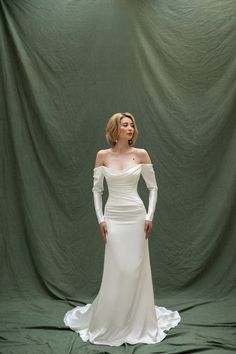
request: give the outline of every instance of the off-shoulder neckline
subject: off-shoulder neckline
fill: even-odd
[[[94,168],[94,170],[102,168],[109,169],[117,172],[121,172],[126,171],[135,167],[140,166],[147,165],[145,166],[150,166],[154,165],[149,163],[148,164],[142,163],[138,163],[140,164],[136,164],[128,167],[124,169],[116,169],[102,165]]]

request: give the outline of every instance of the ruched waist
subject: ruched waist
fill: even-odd
[[[145,219],[146,211],[144,204],[123,205],[112,205],[106,204],[105,207],[104,212],[104,216],[110,218],[120,220],[123,222],[129,221],[132,219],[136,219],[138,214],[143,214],[143,215]]]
[[[123,221],[129,220],[134,217],[138,214],[146,215],[146,210],[142,200],[136,190],[126,189],[118,192],[118,190],[116,194],[113,189],[109,191],[109,196],[105,206],[104,213],[105,217],[111,217],[116,219],[125,220]]]

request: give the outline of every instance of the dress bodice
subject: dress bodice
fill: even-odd
[[[105,177],[107,183],[109,194],[107,205],[108,207],[110,204],[115,205],[127,205],[134,204],[140,203],[138,204],[143,204],[138,194],[137,190],[137,186],[140,176],[142,168],[142,164],[138,164],[122,170],[113,169],[108,167],[103,166],[103,173]]]
[[[109,196],[105,208],[105,215],[109,210],[111,211],[120,213],[122,208],[124,213],[131,210],[134,214],[137,210],[142,211],[146,209],[137,191],[137,186],[141,173],[149,192],[149,202],[147,220],[152,220],[155,208],[157,197],[157,187],[154,170],[152,164],[141,164],[141,163],[129,167],[125,169],[119,170],[104,166],[94,167],[94,180],[93,191],[95,207],[96,212],[99,223],[104,222],[104,217],[102,207],[102,195],[104,187],[103,184],[104,176],[108,186]]]

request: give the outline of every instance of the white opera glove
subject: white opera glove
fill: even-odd
[[[103,202],[102,198],[103,190],[104,190],[103,183],[104,177],[103,172],[101,167],[96,167],[95,169],[94,167],[93,183],[93,187],[92,189],[94,201],[94,205],[96,214],[98,221],[99,224],[105,221],[103,213]]]
[[[156,181],[154,169],[152,164],[143,164],[142,167],[142,175],[149,191],[149,195],[148,212],[146,216],[145,220],[149,220],[152,221],[153,219],[154,214],[156,206],[158,191],[158,187]]]

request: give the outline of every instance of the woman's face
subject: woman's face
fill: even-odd
[[[131,118],[127,117],[123,117],[120,121],[120,125],[118,139],[124,139],[131,140],[133,136],[134,132],[134,124]]]

